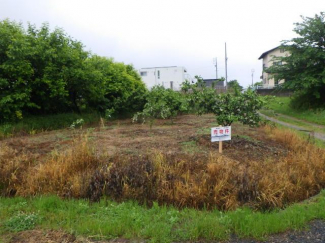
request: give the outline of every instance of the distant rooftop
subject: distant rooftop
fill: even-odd
[[[163,68],[173,68],[178,66],[165,66],[163,67],[154,67],[140,68],[143,69],[150,69]]]
[[[259,60],[263,58],[265,57],[263,56],[265,56],[270,52],[274,50],[275,50],[281,46],[278,46],[274,48],[263,53],[258,59]]]

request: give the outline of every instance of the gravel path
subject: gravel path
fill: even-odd
[[[306,122],[305,123],[312,128],[310,130],[306,130],[305,128],[295,125],[285,122],[278,120],[272,117],[267,116],[263,114],[259,113],[260,116],[266,119],[282,125],[290,128],[308,133],[311,136],[321,140],[325,141],[325,134],[323,133],[315,132],[311,130],[314,128],[319,128],[320,125],[312,123]],[[291,119],[291,117],[287,116],[286,117]],[[303,122],[305,121],[300,120],[299,121]]]

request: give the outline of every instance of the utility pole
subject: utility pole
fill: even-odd
[[[253,84],[254,86],[253,79],[253,78],[255,70],[253,68],[251,71],[252,75],[251,73],[252,79],[252,90],[253,88]]]
[[[216,56],[213,60],[216,68],[216,81],[218,79],[218,75],[217,62],[217,58]]]
[[[226,85],[226,90],[227,88],[227,79],[228,81],[227,76],[227,59],[228,61],[227,54],[227,50],[226,41],[225,44],[225,71]]]

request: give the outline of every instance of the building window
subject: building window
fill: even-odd
[[[147,76],[147,72],[140,72],[140,74],[143,78],[143,76]]]
[[[280,48],[280,53],[284,53],[284,49],[282,48]]]
[[[174,90],[173,89],[173,81],[170,81],[170,89]]]
[[[160,78],[160,70],[157,71],[158,77],[159,80]]]

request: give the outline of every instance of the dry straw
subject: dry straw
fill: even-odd
[[[87,197],[93,200],[98,200],[104,195],[120,201],[131,199],[150,205],[153,201],[157,201],[161,204],[170,204],[179,207],[210,208],[218,208],[224,210],[234,209],[239,206],[244,205],[259,209],[268,209],[276,207],[283,207],[291,203],[306,199],[318,193],[325,185],[325,151],[302,139],[292,132],[269,127],[262,128],[269,138],[287,149],[286,155],[275,159],[268,159],[264,161],[239,161],[214,153],[207,155],[192,155],[181,153],[169,155],[157,151],[143,156],[132,156],[119,154],[109,158],[99,158],[91,148],[87,137],[79,138],[68,151],[61,153],[55,153],[48,157],[45,162],[37,163],[31,153],[18,153],[7,146],[2,146],[0,152],[0,189],[2,195],[19,195],[24,196],[46,194],[55,194],[65,197]]]

